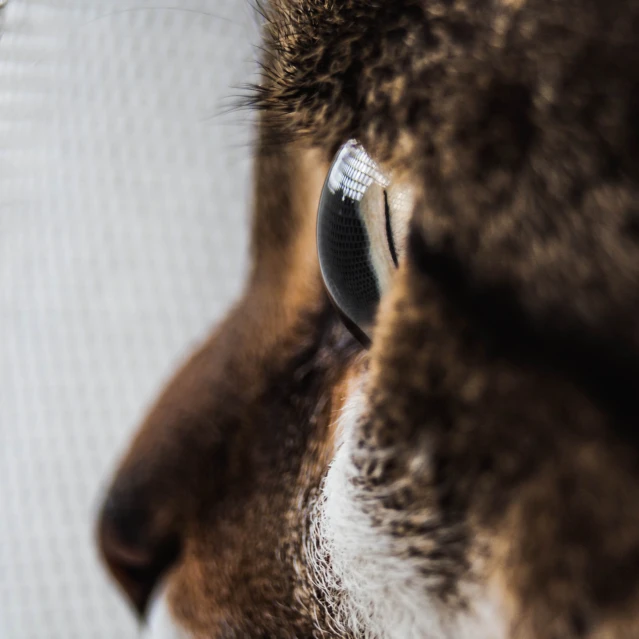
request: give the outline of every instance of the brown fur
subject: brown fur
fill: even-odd
[[[254,267],[243,297],[215,333],[176,375],[156,404],[123,461],[104,508],[100,528],[101,543],[110,567],[139,611],[145,612],[150,584],[157,577],[153,562],[179,558],[170,589],[174,608],[189,628],[206,635],[220,633],[224,636],[296,636],[312,634],[312,622],[299,608],[300,600],[311,599],[307,585],[300,589],[292,565],[282,565],[281,557],[301,553],[301,537],[307,513],[299,508],[299,485],[307,492],[304,502],[317,491],[331,455],[333,419],[344,397],[340,380],[358,347],[339,321],[322,290],[314,248],[314,224],[309,205],[314,207],[321,184],[314,177],[316,163],[307,151],[286,148],[276,153],[264,150],[259,158],[256,179],[258,201],[253,240]]]
[[[110,508],[144,512],[145,546],[154,548],[173,540],[181,554],[170,584],[176,617],[200,636],[332,636],[323,600],[303,567],[303,538],[309,527],[308,516],[334,451],[335,412],[343,401],[344,381],[362,359],[322,293],[314,247],[314,222],[320,182],[328,161],[343,142],[356,137],[395,179],[411,183],[417,194],[408,253],[379,312],[368,368],[365,411],[357,425],[357,482],[373,526],[396,540],[397,548],[434,580],[429,594],[453,613],[469,606],[462,583],[496,586],[503,599],[512,638],[623,639],[639,636],[639,471],[636,400],[639,389],[639,225],[639,46],[635,41],[639,3],[616,0],[523,0],[519,2],[417,0],[274,0],[264,7],[265,71],[252,101],[263,111],[257,167],[252,273],[243,298],[211,340],[177,376],[143,428],[117,477]],[[115,516],[106,508],[102,541],[107,549]],[[117,560],[109,559],[135,601],[135,577],[127,581]],[[427,469],[412,462],[426,454],[432,460]]]

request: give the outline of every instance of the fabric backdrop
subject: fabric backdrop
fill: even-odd
[[[257,21],[247,0],[8,0],[0,12],[0,639],[125,639],[138,636],[139,629],[98,565],[92,541],[93,521],[103,486],[148,405],[176,365],[218,319],[239,292],[246,261],[248,207],[250,200],[249,128],[247,114],[218,115],[251,77]]]

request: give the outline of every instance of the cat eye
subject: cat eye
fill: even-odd
[[[367,347],[370,343],[372,326],[379,301],[401,259],[405,230],[399,223],[405,221],[405,213],[410,196],[406,189],[397,189],[357,141],[351,140],[339,150],[331,167],[320,198],[317,223],[317,243],[320,267],[326,289],[348,328]]]

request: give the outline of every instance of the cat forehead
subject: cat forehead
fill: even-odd
[[[407,0],[374,1],[346,0],[338,3],[327,0],[275,0],[266,8],[264,78],[254,97],[256,106],[267,111],[275,118],[280,129],[298,136],[309,136],[313,143],[332,152],[349,137],[358,134],[365,120],[369,125],[385,116],[384,134],[391,137],[397,113],[391,113],[394,106],[405,102],[405,82],[414,66],[417,52],[427,46],[428,32],[424,3]]]
[[[264,77],[252,100],[257,107],[268,111],[282,133],[305,137],[331,154],[347,139],[357,136],[379,159],[410,163],[429,155],[433,143],[452,129],[482,127],[481,116],[500,96],[503,86],[513,86],[525,104],[548,104],[558,94],[558,83],[573,72],[580,55],[589,48],[600,53],[613,48],[612,57],[627,61],[628,49],[635,50],[633,30],[639,14],[638,0],[577,0],[560,4],[549,0],[302,0],[274,0],[266,7]],[[603,65],[599,73],[607,83],[619,64]],[[597,70],[590,70],[588,79],[596,84]]]
[[[419,141],[432,138],[433,111],[452,94],[460,94],[451,86],[460,75],[477,76],[477,69],[470,63],[472,50],[486,46],[486,34],[496,15],[503,12],[511,13],[522,3],[511,3],[496,11],[493,1],[439,0],[345,0],[338,2],[327,0],[274,0],[266,8],[264,78],[255,95],[255,104],[270,113],[282,131],[311,139],[312,143],[332,153],[349,138],[357,137],[381,160],[387,160],[403,149],[407,161],[424,154],[425,148],[415,148]]]

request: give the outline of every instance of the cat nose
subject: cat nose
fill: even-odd
[[[168,519],[162,516],[161,510],[150,507],[142,492],[136,495],[136,490],[124,490],[116,484],[111,489],[104,503],[99,517],[97,534],[99,548],[106,565],[139,616],[144,619],[149,601],[160,580],[175,563],[179,555],[180,545],[179,539]]]

